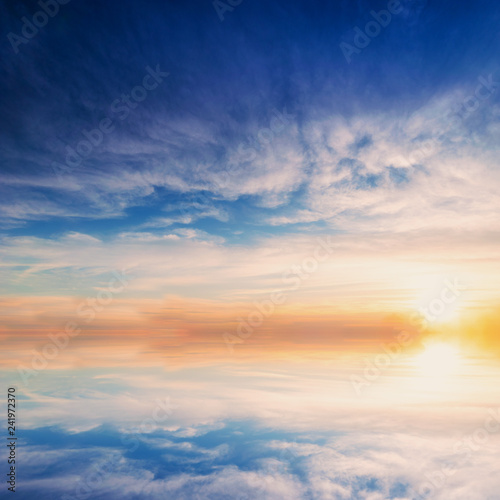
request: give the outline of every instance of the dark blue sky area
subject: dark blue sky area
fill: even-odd
[[[407,116],[430,100],[458,88],[474,88],[477,77],[495,71],[498,59],[500,7],[493,1],[466,2],[407,0],[390,4],[396,13],[365,48],[356,48],[348,64],[339,44],[355,45],[356,27],[363,31],[375,13],[388,8],[388,2],[269,2],[245,0],[220,14],[211,2],[104,2],[72,0],[57,7],[58,12],[39,29],[25,26],[40,18],[40,5],[35,2],[3,2],[0,49],[3,69],[1,74],[0,169],[2,230],[7,233],[48,235],[69,230],[88,231],[88,221],[95,221],[95,231],[134,230],[163,214],[166,204],[189,203],[193,193],[205,192],[205,205],[225,213],[214,226],[216,234],[232,231],[236,218],[252,227],[271,215],[279,216],[288,208],[302,209],[307,180],[318,164],[308,130],[317,123],[339,116],[345,119],[380,113]],[[300,173],[288,184],[260,176],[286,167],[300,154]],[[270,137],[259,132],[269,127],[276,112],[292,115],[286,130]],[[70,153],[105,121],[106,134],[98,131],[90,151],[83,148],[76,168]],[[135,89],[155,69],[163,74],[154,90]],[[229,184],[222,187],[218,175],[231,167],[234,174]],[[206,216],[194,217],[189,224],[196,226]],[[31,38],[19,39],[28,28]],[[270,224],[266,231],[275,231],[277,224]]]

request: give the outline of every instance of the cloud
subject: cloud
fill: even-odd
[[[56,492],[82,498],[85,492],[95,498],[164,498],[165,494],[185,499],[198,498],[202,499],[223,498],[245,500],[258,497],[273,500],[285,498],[295,499],[378,500],[410,500],[420,493],[439,500],[450,498],[478,500],[495,494],[494,463],[495,450],[490,446],[476,453],[476,460],[470,461],[453,451],[453,440],[448,437],[396,432],[385,434],[362,432],[333,436],[317,431],[310,432],[308,436],[229,421],[226,426],[217,431],[208,431],[196,437],[177,438],[171,432],[157,432],[154,441],[141,435],[139,448],[132,451],[125,446],[124,436],[111,427],[103,427],[81,433],[68,434],[56,428],[50,430],[38,429],[25,431],[29,446],[24,454],[28,465],[23,482],[23,491],[29,493],[37,489],[39,499],[51,498]],[[42,453],[48,460],[38,461]],[[442,471],[450,471],[446,480]]]
[[[183,144],[176,145],[180,152],[173,155],[171,144],[160,154],[156,144],[142,143],[141,149],[108,151],[107,169],[76,170],[57,182],[43,170],[34,176],[3,176],[3,181],[12,190],[2,208],[7,223],[67,216],[92,218],[125,217],[127,208],[151,204],[151,199],[164,200],[158,191],[164,189],[186,195],[204,194],[202,202],[186,198],[166,208],[174,212],[170,216],[154,215],[145,220],[140,227],[158,230],[176,223],[191,224],[209,217],[224,222],[235,216],[234,206],[217,206],[218,201],[232,202],[247,196],[245,203],[270,209],[269,216],[258,222],[273,226],[324,221],[333,229],[353,232],[394,231],[399,232],[452,230],[458,225],[464,230],[496,228],[500,205],[496,188],[500,181],[495,165],[495,147],[496,93],[468,116],[454,112],[457,104],[466,101],[468,88],[464,86],[435,96],[408,116],[405,111],[365,112],[349,119],[335,115],[319,119],[306,116],[300,126],[296,120],[268,143],[247,147],[251,153],[242,154],[233,138],[218,136],[200,144],[201,131],[210,126],[201,122],[192,128],[193,139],[189,135],[190,125],[177,120],[177,126],[183,130]],[[485,125],[480,133],[473,133],[472,124],[479,115]],[[215,160],[215,148],[224,151],[219,160]],[[262,128],[247,134],[247,141],[258,133]],[[273,215],[271,210],[280,208],[280,215]],[[30,193],[30,201],[26,202],[26,192]]]

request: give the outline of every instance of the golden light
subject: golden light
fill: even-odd
[[[422,374],[427,376],[440,377],[452,375],[458,372],[462,358],[460,351],[457,346],[443,342],[434,342],[427,345],[424,351],[415,357],[415,364]]]

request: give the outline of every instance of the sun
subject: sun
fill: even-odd
[[[461,364],[462,358],[460,351],[457,346],[449,343],[441,342],[433,342],[426,345],[425,350],[419,354],[415,356],[415,363],[417,368],[421,371],[422,375],[437,377],[449,376],[457,373]]]

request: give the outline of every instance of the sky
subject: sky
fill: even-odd
[[[268,499],[415,500],[419,498],[493,500],[499,488],[494,473],[498,435],[484,425],[490,411],[498,415],[499,336],[499,256],[500,8],[494,1],[462,2],[413,0],[320,2],[239,0],[108,2],[65,0],[0,2],[0,111],[0,322],[2,387],[16,387],[20,405],[18,496],[22,498],[105,498]],[[175,406],[160,420],[157,398]],[[104,464],[98,479],[88,480],[94,464]],[[443,466],[456,471],[439,484]],[[473,435],[473,443],[461,448],[461,439]],[[144,419],[154,422],[140,431]]]

